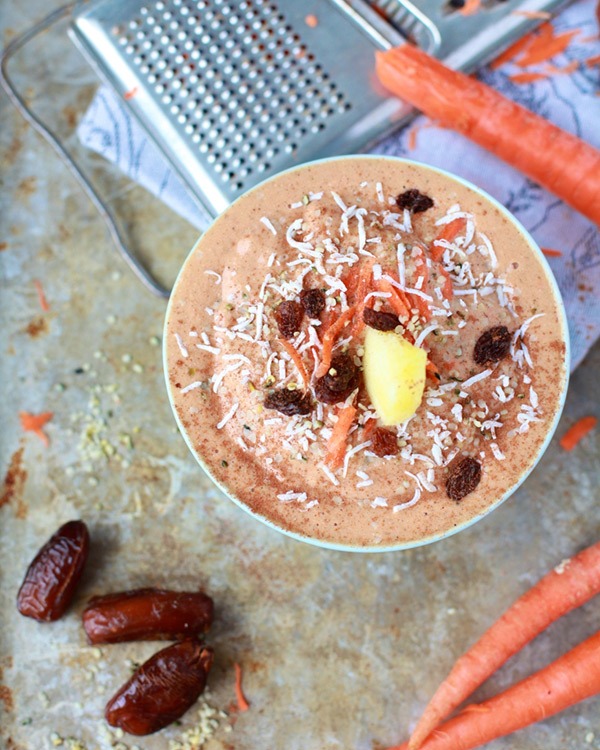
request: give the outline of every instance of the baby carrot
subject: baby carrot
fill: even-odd
[[[542,720],[600,692],[600,631],[541,670],[496,696],[482,703],[468,706],[462,712],[433,732],[422,745],[423,750],[469,750]],[[406,743],[388,750],[406,750],[411,746]]]
[[[600,592],[600,541],[555,568],[516,601],[456,663],[427,706],[410,739],[409,750],[416,750],[441,721],[504,663],[558,618],[581,605]]]
[[[573,425],[567,431],[559,441],[560,446],[566,451],[570,451],[574,449],[584,436],[588,434],[596,425],[598,420],[595,416],[586,416],[579,420]]]
[[[456,130],[485,148],[552,192],[596,224],[600,226],[600,151],[535,114],[506,98],[485,84],[459,72],[451,70],[421,50],[408,43],[384,52],[377,53],[377,73],[384,86],[445,126]]]

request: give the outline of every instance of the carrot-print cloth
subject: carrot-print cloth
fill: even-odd
[[[600,233],[597,227],[540,187],[478,146],[452,131],[437,127],[423,117],[419,117],[412,124],[383,141],[374,149],[374,153],[409,157],[450,171],[480,186],[506,206],[531,233],[540,246],[560,251],[562,255],[548,259],[560,287],[566,307],[572,343],[571,366],[574,370],[600,334]],[[580,137],[600,149],[600,64],[591,65],[586,63],[600,54],[600,39],[594,0],[580,0],[563,11],[553,22],[556,35],[573,29],[578,31],[566,50],[552,59],[552,65],[561,69],[576,60],[579,64],[574,72],[550,75],[544,79],[525,84],[516,82],[510,77],[525,72],[513,60],[494,70],[488,66],[480,72],[480,78],[512,99]],[[84,145],[100,153],[199,229],[206,227],[206,220],[165,158],[129,113],[120,98],[108,87],[102,85],[79,125],[77,134]],[[525,69],[532,72],[544,72],[548,63]]]

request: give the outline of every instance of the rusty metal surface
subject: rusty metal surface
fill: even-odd
[[[2,180],[0,215],[1,320],[0,479],[4,478],[0,504],[0,747],[15,750],[64,748],[175,749],[212,705],[219,725],[204,746],[210,750],[368,748],[400,740],[456,657],[524,590],[553,565],[599,537],[600,430],[591,435],[570,455],[560,450],[556,438],[536,471],[514,498],[477,525],[439,544],[409,552],[363,556],[316,549],[286,538],[260,525],[224,498],[196,466],[174,426],[163,384],[159,343],[165,304],[151,297],[118,261],[100,221],[64,167],[2,97],[0,139]],[[89,595],[145,585],[206,588],[215,598],[218,618],[207,640],[217,649],[209,696],[175,726],[150,738],[121,737],[102,722],[104,703],[130,674],[131,665],[156,651],[156,643],[87,647],[79,617]],[[42,625],[18,616],[13,602],[26,567],[38,548],[61,523],[76,516],[87,520],[93,541],[89,564],[73,607],[61,622]],[[170,280],[194,239],[194,230],[146,195],[119,179],[106,182],[139,243],[155,257],[158,272]],[[36,53],[19,59],[15,68],[24,82],[37,82],[37,101],[67,132],[93,91],[94,77],[68,50],[66,41],[48,39],[48,47],[59,54],[50,79]],[[600,749],[600,702],[597,698],[488,747],[494,750]],[[554,625],[478,691],[476,698],[486,697],[545,664],[596,630],[600,619],[599,599]],[[600,350],[597,345],[573,378],[559,434],[578,418],[598,411]],[[3,41],[48,10],[48,4],[34,0],[26,5],[3,3]],[[55,413],[47,428],[50,447],[19,427],[18,410]],[[234,700],[233,662],[242,664],[250,711],[237,715],[228,708]],[[41,311],[33,282],[41,280],[51,309]],[[106,167],[91,159],[97,178],[105,180]]]

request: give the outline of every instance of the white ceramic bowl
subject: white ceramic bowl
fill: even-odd
[[[224,494],[246,512],[271,528],[295,539],[325,548],[343,551],[362,552],[381,552],[398,551],[428,544],[452,535],[474,524],[497,508],[517,490],[533,470],[543,455],[551,440],[558,424],[565,402],[569,377],[570,348],[568,328],[563,302],[553,274],[541,250],[532,237],[514,216],[495,199],[479,187],[449,172],[407,159],[383,156],[355,156],[335,157],[305,164],[295,167],[280,174],[295,172],[313,164],[322,163],[333,163],[340,160],[353,159],[379,159],[383,162],[402,162],[431,170],[447,177],[471,189],[493,204],[516,227],[539,260],[553,291],[560,319],[562,336],[565,346],[565,360],[564,381],[560,394],[559,405],[545,437],[534,459],[520,477],[499,498],[480,513],[442,533],[434,534],[409,543],[401,543],[384,546],[357,546],[321,540],[282,528],[265,516],[258,513],[237,497],[231,489],[213,476],[203,457],[192,443],[176,411],[172,397],[168,374],[166,325],[171,311],[172,302],[177,292],[178,283],[190,258],[201,241],[202,236],[190,252],[179,273],[172,292],[165,318],[165,331],[163,337],[163,362],[169,400],[180,431],[187,445],[199,464]],[[279,174],[252,188],[246,195],[279,178]],[[219,216],[213,224],[219,221]]]

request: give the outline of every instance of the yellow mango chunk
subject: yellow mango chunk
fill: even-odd
[[[395,332],[383,332],[367,326],[364,345],[363,371],[367,392],[381,422],[387,426],[399,424],[405,421],[415,413],[422,400],[425,385],[427,356],[424,350],[414,346]]]

